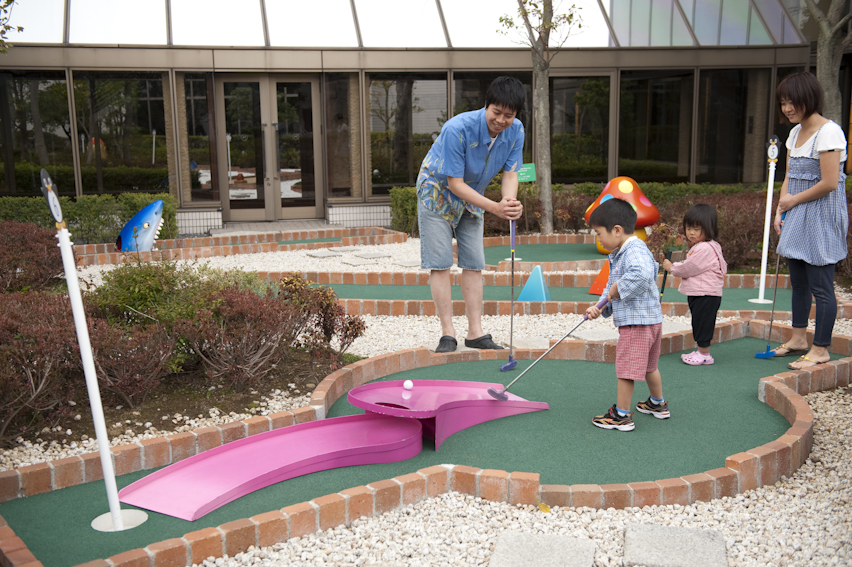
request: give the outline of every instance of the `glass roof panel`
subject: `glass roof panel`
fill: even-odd
[[[265,41],[259,2],[243,2],[238,6],[231,0],[170,0],[173,41],[175,45],[216,46],[264,46]]]
[[[790,20],[785,17],[784,25],[783,44],[799,44],[803,42]]]
[[[762,16],[776,42],[780,43],[783,37],[783,27],[786,17],[782,8],[777,0],[754,0],[755,5]],[[751,31],[750,33],[750,43],[751,41]],[[755,14],[751,15],[754,19]]]
[[[721,7],[721,0],[693,0],[689,9],[685,4],[684,6],[687,16],[699,42],[702,45],[718,45],[719,39],[719,26]]]
[[[772,45],[773,41],[763,24],[758,16],[757,12],[753,7],[751,15],[748,41],[749,45]]]
[[[747,32],[749,24],[749,2],[742,0],[723,0],[722,7],[722,20],[720,30],[720,34],[719,45],[747,45]]]
[[[70,0],[70,22],[69,26],[70,42],[80,44],[122,44],[163,45],[167,44],[166,9],[165,0],[151,0],[144,2],[133,0]]]
[[[324,0],[320,2],[305,2],[301,0],[269,0],[265,2],[271,46],[294,47],[358,47],[357,36],[351,6],[349,0]]]
[[[6,35],[10,44],[25,43],[63,43],[64,11],[64,0],[41,0],[37,3],[32,1],[12,4],[9,25],[16,26],[21,26],[25,29],[19,33],[14,29],[10,30]]]
[[[610,0],[605,5],[621,46],[673,46],[694,45],[688,28],[673,0]]]
[[[354,0],[356,8],[363,46],[368,47],[394,47],[398,48],[413,47],[448,47],[435,0],[406,0],[403,4],[397,0]],[[495,30],[498,16],[494,16]]]
[[[513,31],[508,34],[498,33],[502,29],[499,21],[500,17],[506,15],[513,18],[517,17],[518,4],[516,0],[442,0],[441,6],[453,48],[470,48],[519,47],[518,36]],[[483,14],[489,14],[494,17],[483,17]]]

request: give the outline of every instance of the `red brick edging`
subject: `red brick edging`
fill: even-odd
[[[540,500],[548,505],[601,508],[675,504],[684,505],[731,495],[773,483],[797,470],[806,460],[813,445],[813,414],[802,396],[808,393],[849,386],[851,357],[803,370],[786,372],[760,379],[758,398],[780,412],[791,426],[778,440],[726,458],[724,467],[682,477],[634,483],[602,485],[541,485],[538,473],[485,470],[463,465],[432,467],[258,515],[198,531],[91,562],[86,566],[111,567],[191,565],[209,557],[232,556],[253,546],[263,546],[352,522],[357,518],[377,515],[450,491],[513,504],[534,504]],[[117,474],[158,467],[230,441],[272,429],[324,417],[328,408],[351,388],[400,371],[455,362],[508,359],[508,351],[468,351],[437,355],[423,348],[382,355],[357,362],[329,375],[313,392],[311,406],[277,414],[113,448]],[[0,502],[102,478],[97,453],[29,466],[0,473]],[[552,351],[548,359],[614,362],[615,343],[568,339]],[[6,566],[41,565],[0,516],[0,564]],[[756,320],[719,323],[714,339],[715,343],[749,336],[767,339],[768,322]],[[689,331],[664,335],[661,354],[667,354],[695,346]],[[852,356],[852,337],[835,336],[831,352]],[[534,359],[544,353],[544,349],[515,349],[516,359]],[[791,327],[773,327],[772,339],[780,342],[789,339]]]

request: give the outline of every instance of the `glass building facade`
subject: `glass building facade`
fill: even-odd
[[[221,208],[223,221],[329,218],[331,209],[387,206],[391,187],[413,185],[423,157],[448,117],[481,107],[488,84],[498,75],[514,75],[526,86],[528,102],[518,117],[527,129],[524,161],[535,161],[534,125],[536,93],[549,92],[552,179],[558,183],[607,180],[621,174],[641,181],[760,183],[766,179],[765,143],[772,133],[784,140],[788,130],[775,109],[773,88],[784,75],[810,66],[810,47],[799,29],[793,0],[576,0],[577,19],[553,60],[548,85],[535,85],[530,52],[514,32],[498,33],[500,16],[517,14],[516,0],[407,0],[403,11],[394,0],[328,0],[319,4],[287,0],[260,0],[235,7],[227,0],[43,0],[15,5],[10,22],[25,29],[10,36],[13,46],[0,64],[0,195],[39,195],[39,169],[46,168],[64,195],[168,191],[177,198],[181,212]],[[843,94],[848,114],[849,92]]]

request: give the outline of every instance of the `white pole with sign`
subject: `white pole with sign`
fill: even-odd
[[[769,168],[769,173],[767,189],[767,194],[764,231],[761,262],[761,271],[759,285],[759,298],[748,299],[751,302],[765,304],[772,303],[773,301],[765,298],[765,288],[771,220],[775,173],[779,150],[777,145],[779,140],[774,134],[770,139],[767,149]]]
[[[63,220],[61,208],[55,188],[46,170],[41,169],[42,190],[56,224],[59,243],[79,346],[94,424],[110,512],[97,517],[91,523],[93,529],[104,532],[114,532],[126,530],[138,526],[147,520],[147,515],[144,511],[132,509],[120,510],[115,474],[93,358],[90,341],[69,232]]]

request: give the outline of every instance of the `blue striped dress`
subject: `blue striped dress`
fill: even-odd
[[[845,161],[841,161],[838,185],[834,191],[818,199],[797,205],[787,212],[778,244],[777,253],[786,258],[800,259],[814,266],[823,266],[835,264],[848,255],[846,239],[849,223],[846,197],[844,165]],[[807,157],[789,157],[788,191],[792,196],[808,190],[821,180],[819,153],[815,151],[816,142],[822,129],[833,123],[829,121],[812,138],[811,146]],[[798,137],[799,127],[795,133]]]

